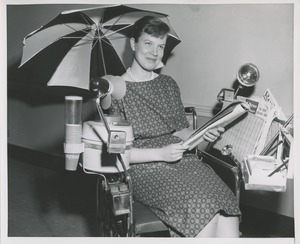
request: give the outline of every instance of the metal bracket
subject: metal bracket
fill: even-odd
[[[121,154],[125,153],[126,145],[126,133],[127,132],[123,131],[110,130],[109,133],[108,138],[107,149],[108,153],[121,153]]]

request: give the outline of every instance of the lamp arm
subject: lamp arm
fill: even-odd
[[[234,94],[234,98],[236,98],[239,90],[243,88],[243,86],[241,85],[239,85],[236,90]]]
[[[110,133],[110,129],[103,113],[100,103],[101,98],[105,96],[107,94],[101,94],[103,95],[98,95],[96,99],[96,104],[97,110],[101,119],[103,122],[108,133],[108,134]]]

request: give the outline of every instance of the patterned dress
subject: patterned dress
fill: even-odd
[[[187,152],[180,161],[170,163],[164,162],[153,162],[137,164],[132,165],[129,171],[133,181],[134,195],[135,200],[141,202],[146,205],[163,221],[170,227],[174,236],[180,236],[193,237],[197,235],[214,216],[217,212],[222,212],[229,215],[241,215],[237,201],[233,193],[213,171],[199,160],[196,155]],[[181,100],[179,87],[171,77],[166,75],[160,75],[153,80],[144,82],[126,82],[127,89],[125,97],[118,101],[114,100],[110,109],[110,114],[120,114],[132,124],[135,140],[133,146],[137,148],[157,148],[162,147],[171,143],[176,143],[182,141],[177,137],[171,134],[175,132],[187,127],[189,125],[184,112],[184,108]]]

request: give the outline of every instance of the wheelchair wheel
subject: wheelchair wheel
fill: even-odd
[[[97,190],[96,194],[97,204],[97,221],[99,233],[99,237],[126,237],[128,232],[128,214],[118,216],[114,216],[112,209],[112,203],[111,196],[109,191],[105,185],[105,181],[100,177],[98,177],[97,182]]]

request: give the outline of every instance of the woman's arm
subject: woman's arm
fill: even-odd
[[[144,149],[136,148],[132,148],[130,160],[131,165],[132,164],[139,163],[143,163],[157,161],[173,162],[177,161],[181,159],[183,154],[188,148],[188,146],[184,146],[180,143],[174,143],[176,144],[171,144],[163,147],[161,148],[150,148]]]
[[[165,146],[161,148],[148,148],[144,149],[136,148],[132,148],[130,160],[130,164],[143,163],[157,161],[174,162],[179,160],[182,158],[183,154],[189,147],[188,145],[182,145],[182,143],[176,143]],[[205,133],[204,138],[207,142],[212,142],[216,140],[224,130],[224,128],[220,127],[211,129]],[[182,130],[174,133],[173,135],[178,137],[184,140],[184,138],[188,138],[191,133],[194,131],[188,128]]]

